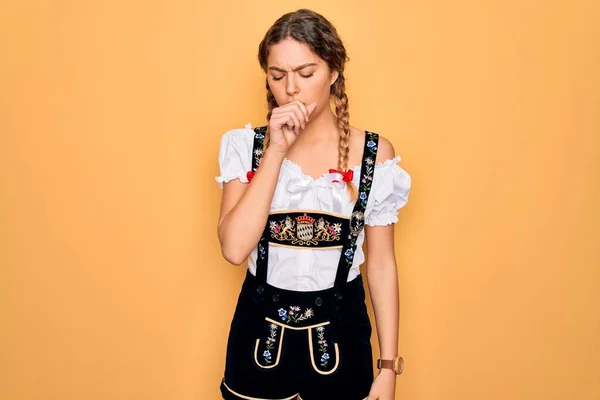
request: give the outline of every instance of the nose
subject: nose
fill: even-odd
[[[287,75],[287,80],[286,91],[289,96],[294,96],[299,93],[298,92],[298,88],[295,75],[291,73]]]

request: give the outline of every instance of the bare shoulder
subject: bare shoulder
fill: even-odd
[[[392,143],[388,139],[381,135],[379,135],[379,141],[378,146],[377,157],[376,162],[382,162],[391,159],[395,157],[395,150]],[[364,147],[365,142],[366,138],[366,131],[355,127],[351,127],[351,148],[357,149],[357,152],[361,152]],[[359,159],[362,156],[358,155]]]
[[[379,136],[379,141],[378,146],[377,157],[376,162],[383,162],[387,160],[393,159],[395,156],[395,150],[392,143],[386,138],[380,135]]]

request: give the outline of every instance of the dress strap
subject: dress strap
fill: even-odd
[[[254,137],[252,155],[252,171],[256,172],[262,158],[264,150],[264,141],[266,133],[267,128],[268,127],[264,126],[254,128],[254,133],[255,131]]]
[[[269,247],[268,240],[269,226],[268,220],[257,247],[256,276],[260,285],[256,289],[260,292],[257,294],[261,295],[264,288],[261,284],[266,284],[267,280],[268,256]],[[254,128],[254,137],[252,155],[252,171],[256,172],[260,164],[264,150],[264,143],[267,127],[264,126]]]
[[[364,227],[364,214],[368,200],[372,185],[377,154],[379,137],[377,133],[366,131],[358,190],[358,196],[349,222],[350,226],[349,232],[342,250],[336,274],[334,289],[334,297],[335,301],[341,302],[342,298],[342,290],[346,283],[352,266],[357,245],[357,240]]]

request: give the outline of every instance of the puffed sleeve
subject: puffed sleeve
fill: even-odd
[[[252,168],[252,155],[254,136],[254,132],[249,123],[244,129],[236,129],[230,130],[223,134],[220,141],[219,156],[219,161],[220,175],[215,178],[221,188],[223,184],[235,179],[240,179],[241,182],[248,183],[247,174]]]
[[[365,224],[371,226],[384,226],[397,222],[399,209],[407,203],[411,186],[411,177],[404,169],[397,164],[402,158],[398,156],[379,164],[377,164],[375,168],[372,187],[371,191],[365,212]]]

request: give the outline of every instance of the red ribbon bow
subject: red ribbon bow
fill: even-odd
[[[343,181],[346,182],[351,182],[353,179],[354,175],[354,171],[351,169],[345,172],[340,171],[335,169],[330,169],[329,172],[332,173],[337,173],[342,175],[343,177]],[[332,181],[335,182],[339,182],[336,180]]]

